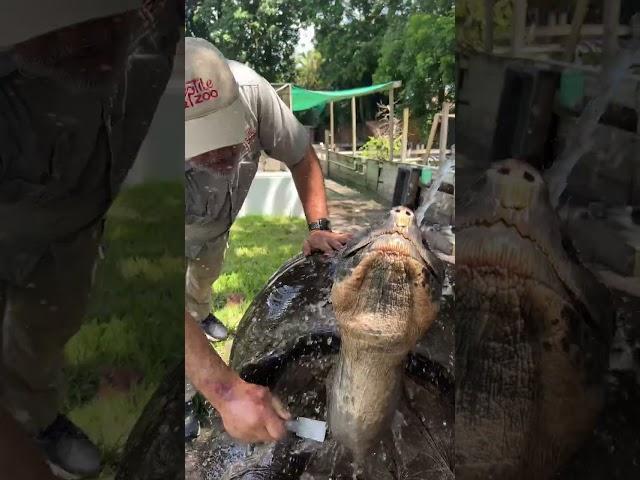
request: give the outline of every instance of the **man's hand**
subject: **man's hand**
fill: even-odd
[[[185,310],[185,374],[194,386],[211,404],[221,415],[225,429],[235,439],[248,442],[270,442],[280,440],[286,433],[284,421],[290,419],[289,415],[277,399],[273,397],[267,388],[245,382],[222,360],[208,342],[204,334],[191,315]]]
[[[336,232],[321,230],[313,230],[304,242],[303,247],[303,253],[307,256],[316,251],[320,251],[326,254],[330,254],[343,247],[352,236],[351,234],[340,233]]]
[[[248,383],[239,378],[225,392],[221,392],[220,399],[217,403],[217,408],[222,418],[225,429],[229,435],[236,439],[247,442],[271,442],[280,440],[286,435],[285,420],[290,420],[290,415],[276,398],[264,387]]]

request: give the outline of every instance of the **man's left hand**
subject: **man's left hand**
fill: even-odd
[[[324,230],[312,230],[304,242],[303,247],[303,253],[307,256],[316,251],[320,251],[326,254],[330,254],[343,247],[352,236],[351,234],[340,233]]]

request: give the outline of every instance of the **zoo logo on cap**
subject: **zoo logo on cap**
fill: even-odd
[[[212,100],[218,97],[218,90],[214,88],[213,80],[203,80],[202,78],[198,78],[185,82],[185,109],[193,107],[206,101]]]
[[[185,160],[206,152],[243,143],[245,139],[246,121],[248,112],[240,96],[239,87],[225,58],[217,48],[206,40],[192,37],[185,37],[185,44]]]

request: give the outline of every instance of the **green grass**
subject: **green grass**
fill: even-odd
[[[67,362],[66,375],[68,386],[65,408],[72,420],[84,429],[103,450],[106,466],[102,479],[111,478],[126,438],[149,398],[168,368],[174,365],[183,355],[183,283],[184,274],[183,245],[184,191],[181,183],[164,183],[140,186],[123,191],[109,213],[105,235],[106,257],[99,264],[87,318],[78,334],[66,345]],[[130,388],[112,389],[106,393],[99,391],[106,370],[134,372],[141,376],[140,382]]]
[[[302,219],[283,217],[247,216],[236,220],[231,230],[229,248],[226,253],[222,274],[213,286],[213,311],[231,331],[235,330],[238,323],[254,298],[272,274],[288,259],[301,252],[302,244],[307,234],[306,222]],[[216,349],[227,361],[232,342],[232,338],[224,342],[215,343]],[[240,304],[227,304],[227,298],[233,294],[240,294],[244,298]]]
[[[81,329],[66,347],[67,360],[66,377],[69,386],[64,410],[102,449],[106,465],[101,480],[112,479],[126,439],[142,410],[164,375],[183,356],[184,252],[183,220],[184,196],[182,184],[157,184],[137,187],[123,191],[109,213],[105,235],[106,257],[99,264],[87,318]],[[239,219],[234,224],[222,274],[214,286],[214,311],[233,331],[251,302],[270,276],[288,259],[299,252],[306,234],[306,223],[300,219],[252,216]],[[103,390],[105,371],[137,372],[143,379],[131,388]],[[227,358],[232,339],[214,346]],[[243,299],[239,305],[226,305],[230,294],[241,294]]]

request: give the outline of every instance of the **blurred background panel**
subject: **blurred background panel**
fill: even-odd
[[[456,182],[462,193],[495,184],[485,173],[494,162],[514,158],[525,164],[511,163],[497,171],[505,190],[496,187],[494,195],[511,193],[527,199],[527,206],[548,202],[547,216],[526,215],[519,230],[530,229],[532,239],[550,238],[549,225],[560,232],[563,244],[548,248],[569,257],[586,272],[576,277],[578,282],[593,275],[612,295],[612,303],[598,303],[612,317],[603,323],[602,333],[615,324],[612,337],[604,341],[611,354],[606,357],[606,373],[589,379],[607,399],[594,425],[576,425],[589,431],[579,442],[574,459],[561,465],[558,479],[634,478],[639,475],[640,443],[635,439],[640,428],[640,417],[635,406],[640,399],[640,4],[634,0],[573,0],[559,1],[533,0],[457,0],[456,7],[457,64],[456,69],[457,100],[456,111]],[[480,242],[500,229],[488,221],[484,232],[469,242],[463,228],[458,230],[458,242],[469,251],[458,251],[458,267],[481,277],[488,270],[469,266],[470,258],[477,258]],[[480,197],[459,198],[455,213],[468,224],[478,220]],[[498,260],[510,243],[507,233],[483,244]],[[534,169],[549,189],[548,198],[530,193]],[[589,358],[599,355],[596,345],[576,349]],[[511,181],[518,168],[529,169],[524,182]],[[462,291],[476,285],[468,279],[456,284]],[[561,397],[551,393],[548,401],[559,408]],[[596,288],[588,292],[589,301],[599,302]],[[510,323],[515,326],[522,318],[516,308]],[[456,319],[477,319],[469,309]],[[486,295],[476,301],[495,303],[497,298]],[[481,365],[482,357],[468,360],[471,366]],[[526,254],[519,250],[516,262],[525,262]],[[483,203],[486,215],[493,211],[490,203]],[[551,301],[547,310],[540,311],[540,319],[551,311]],[[584,402],[578,402],[574,411],[582,412]],[[519,301],[524,305],[527,294],[520,294]]]
[[[180,42],[177,51],[174,64],[174,69],[166,90],[160,102],[149,132],[140,150],[138,157],[127,178],[126,185],[135,185],[147,182],[164,180],[175,181],[182,181],[184,173],[182,161],[184,154],[184,121],[181,115],[176,113],[183,111],[184,81],[184,42]]]

